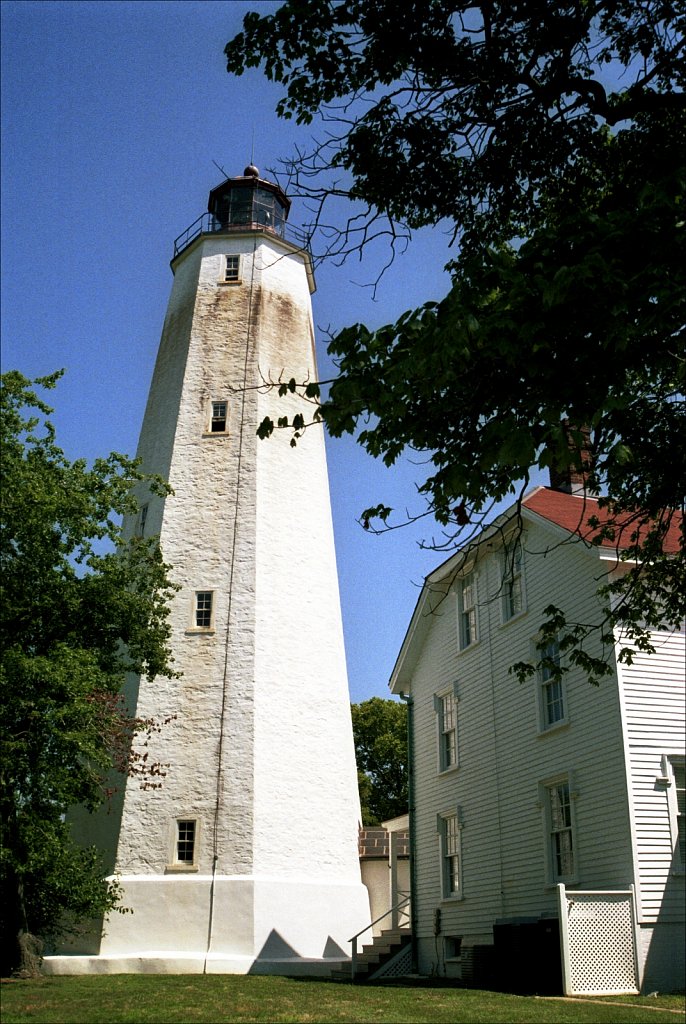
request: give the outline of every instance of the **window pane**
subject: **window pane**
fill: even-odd
[[[457,737],[456,733],[457,713],[457,707],[454,695],[450,694],[441,698],[441,746],[440,769],[444,770],[457,763]]]
[[[574,873],[573,841],[571,823],[571,807],[569,789],[569,784],[565,782],[548,788],[553,868],[556,878],[572,877]]]
[[[177,861],[185,863],[192,863],[194,856],[195,828],[195,821],[192,820],[178,821],[177,854]]]
[[[569,797],[569,789],[567,783],[563,783],[550,789],[551,819],[553,830],[567,828],[571,823]]]
[[[544,688],[545,719],[547,725],[551,725],[563,719],[564,715],[561,682],[555,681],[546,684]]]
[[[212,600],[212,592],[198,592],[196,596],[196,625],[199,627],[209,627],[211,624]]]
[[[571,831],[564,831],[557,834],[555,838],[556,848],[556,870],[559,877],[572,876],[574,870]]]

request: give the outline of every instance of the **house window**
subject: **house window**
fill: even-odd
[[[560,655],[559,644],[557,640],[553,640],[540,651],[541,658],[539,672],[539,707],[540,729],[544,731],[565,721],[565,702],[562,678],[560,672]]]
[[[213,621],[213,591],[198,591],[195,595],[194,624],[197,629],[211,629]]]
[[[438,822],[441,848],[441,877],[443,898],[455,898],[461,896],[462,884],[461,843],[461,827],[458,813],[441,815]]]
[[[222,433],[226,432],[227,424],[228,403],[225,401],[213,401],[211,414],[210,431],[213,433]]]
[[[503,621],[508,621],[520,613],[523,609],[523,580],[522,576],[523,564],[521,541],[517,539],[513,544],[506,545],[503,555],[504,560],[503,575]]]
[[[476,582],[474,573],[470,573],[460,581],[458,598],[459,610],[459,645],[461,651],[477,641],[476,599]]]
[[[686,868],[686,768],[684,756],[663,757],[663,775],[668,787],[667,791],[671,834],[672,834],[673,858],[672,869],[682,873]]]
[[[196,820],[183,819],[177,821],[176,855],[175,859],[177,863],[193,865],[195,856],[196,830]]]
[[[549,870],[549,880],[555,882],[568,881],[574,878],[576,871],[575,858],[576,854],[574,837],[572,803],[568,779],[562,779],[546,786],[546,820],[548,835],[550,872]]]
[[[240,255],[227,255],[223,258],[225,259],[223,280],[227,283],[236,282],[240,280]]]
[[[457,698],[454,691],[435,697],[435,705],[438,721],[439,771],[444,771],[457,766],[458,760],[457,729]]]

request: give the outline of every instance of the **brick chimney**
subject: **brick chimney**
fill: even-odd
[[[561,426],[567,437],[567,444],[571,457],[569,464],[561,469],[551,465],[549,471],[551,489],[571,494],[582,495],[589,493],[588,478],[592,465],[591,433],[590,428],[586,427],[577,428],[570,425],[569,420],[565,418],[561,422]],[[575,439],[574,434],[582,434],[581,447]]]

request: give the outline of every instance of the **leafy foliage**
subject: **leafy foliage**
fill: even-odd
[[[312,414],[335,436],[352,433],[367,451],[390,465],[407,452],[421,452],[430,467],[421,490],[444,535],[435,545],[441,551],[463,543],[481,527],[496,501],[521,496],[533,470],[584,468],[582,427],[588,428],[592,461],[585,480],[588,492],[601,495],[606,529],[614,530],[626,561],[641,563],[612,583],[605,637],[618,627],[639,647],[649,643],[647,625],[668,627],[684,616],[684,555],[667,557],[663,544],[672,509],[681,508],[686,490],[686,366],[684,340],[686,317],[686,42],[684,5],[668,0],[603,0],[542,5],[529,0],[409,0],[400,8],[391,0],[288,0],[271,16],[247,15],[242,32],[226,46],[229,72],[263,64],[267,76],[285,87],[278,111],[305,124],[321,116],[327,129],[322,141],[290,163],[293,189],[316,203],[315,227],[323,225],[326,203],[346,195],[356,206],[340,232],[339,255],[364,247],[370,227],[385,218],[392,241],[402,227],[440,226],[457,242],[449,294],[373,331],[359,323],[341,330],[329,343],[339,371]],[[363,526],[381,530],[396,526],[392,509],[381,503],[362,512]],[[567,627],[563,609],[553,609],[557,630]]]
[[[137,512],[131,486],[143,478],[135,463],[117,453],[96,461],[90,470],[82,459],[70,463],[56,444],[48,408],[19,373],[11,372],[2,377],[1,420],[4,480],[0,529],[0,564],[3,580],[3,596],[0,719],[3,747],[0,799],[2,803],[2,882],[6,916],[3,946],[15,967],[17,959],[16,935],[34,933],[44,938],[68,929],[81,918],[111,909],[117,902],[117,887],[107,884],[95,851],[80,849],[72,839],[64,813],[77,803],[92,811],[106,799],[110,770],[131,771],[153,785],[162,767],[148,765],[145,753],[131,751],[132,738],[160,725],[131,718],[118,695],[126,672],[170,676],[171,672],[166,605],[174,589],[154,539],[123,541],[121,516]],[[32,383],[53,389],[59,373]],[[150,479],[151,489],[162,492],[162,481]]]
[[[376,697],[351,706],[363,824],[374,825],[406,813],[408,809],[407,709],[405,704]]]

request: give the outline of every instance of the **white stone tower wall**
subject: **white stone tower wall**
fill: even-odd
[[[298,381],[317,378],[307,256],[293,246],[265,233],[203,236],[179,256],[139,447],[145,470],[167,477],[174,493],[165,499],[148,496],[147,534],[160,533],[162,552],[180,589],[171,609],[172,645],[180,679],[141,681],[136,712],[140,717],[176,717],[150,742],[149,758],[169,765],[161,788],[152,790],[128,783],[117,838],[116,869],[133,915],[110,916],[95,970],[225,970],[269,969],[290,957],[320,959],[347,948],[347,939],[369,921],[367,893],[360,879],[356,832],[360,815],[322,426],[309,427],[293,449],[290,431],[278,431],[266,442],[255,434],[262,417],[312,413],[312,407],[295,395],[284,399],[260,384],[293,376]],[[198,855],[192,869],[173,864],[176,819],[196,819]],[[210,634],[193,629],[194,594],[200,589],[214,592],[214,628]],[[226,434],[210,433],[211,401],[229,401],[229,422]],[[220,284],[225,254],[241,254],[241,283]]]

